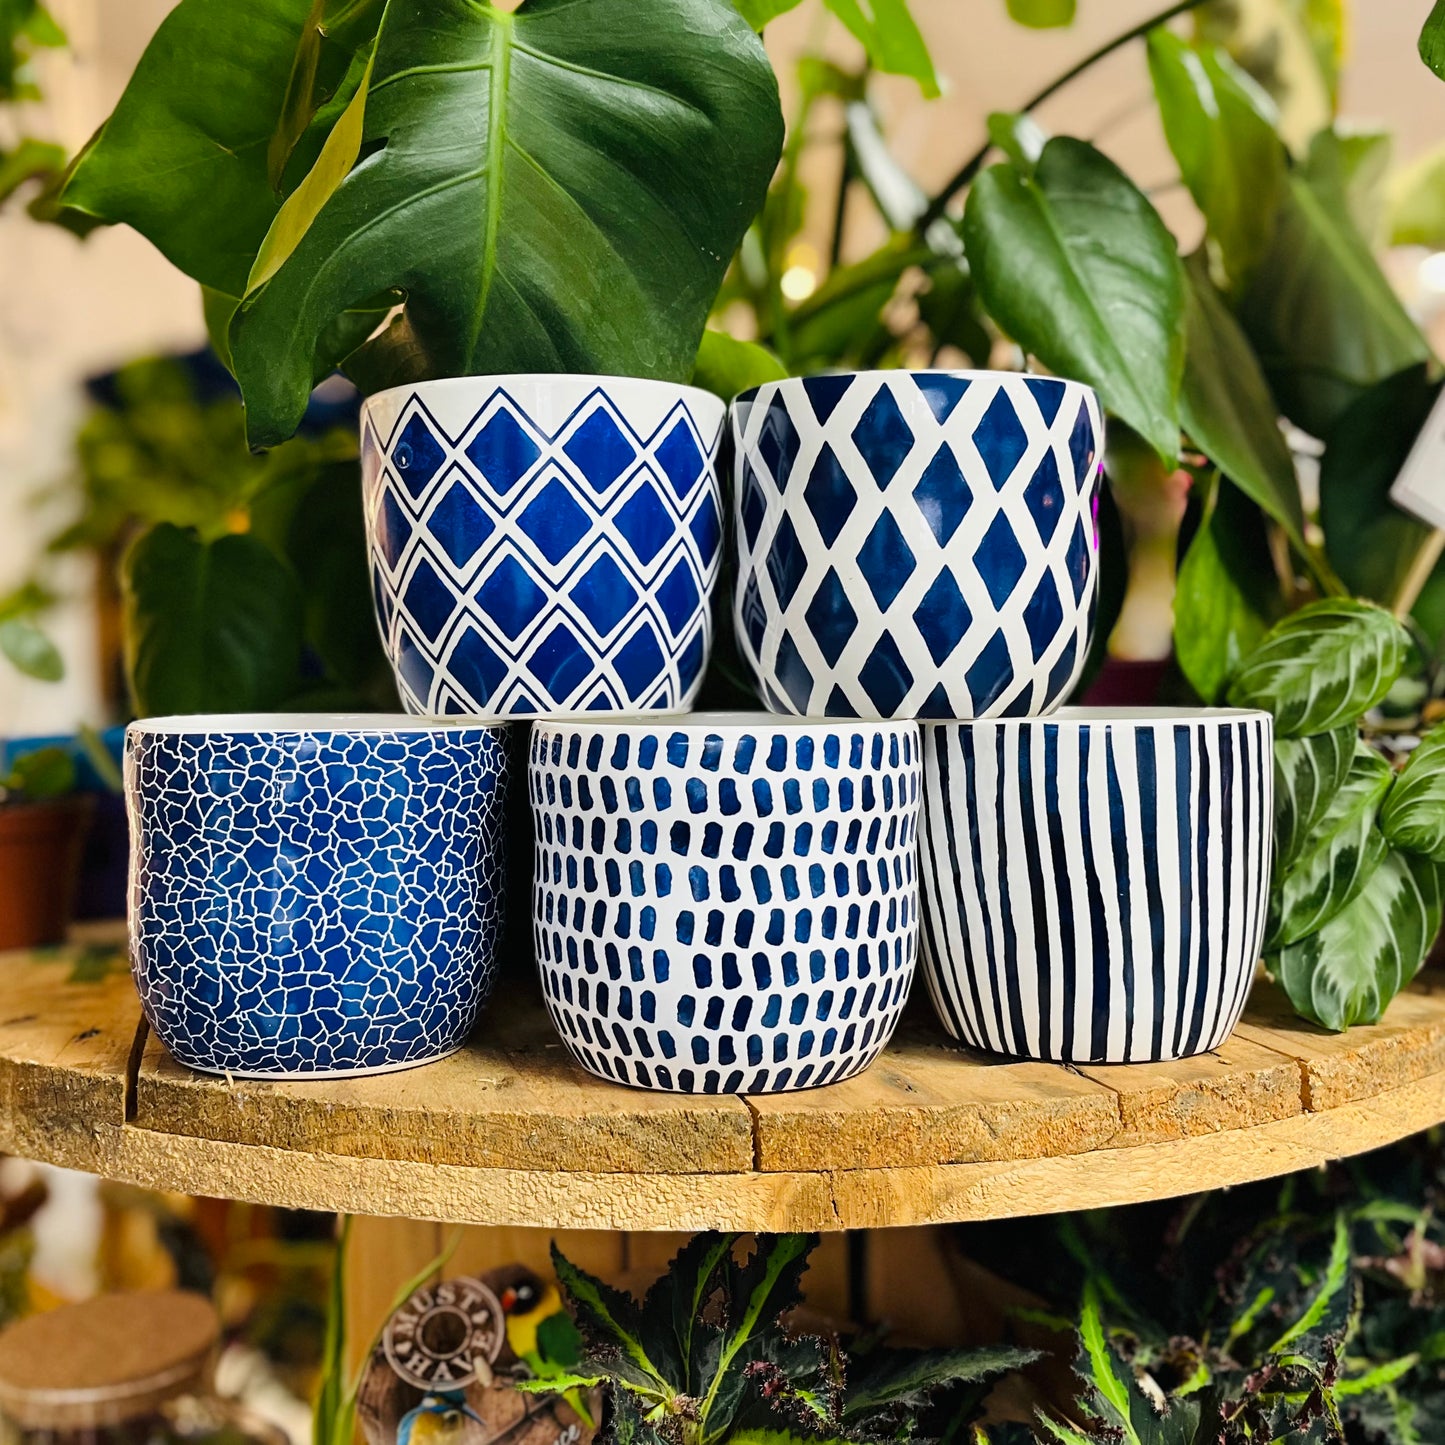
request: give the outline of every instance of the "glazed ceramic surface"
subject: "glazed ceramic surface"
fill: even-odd
[[[707,392],[652,381],[558,375],[443,380],[387,391],[367,400],[362,419],[363,482],[374,596],[380,627],[406,708],[427,715],[518,715],[686,708],[699,688],[711,646],[710,595],[718,572],[722,532],[716,460],[725,408]]]
[[[789,379],[748,392],[734,403],[737,575],[734,601],[737,638],[770,709],[808,716],[965,718],[1043,713],[1065,698],[1085,661],[1097,587],[1096,505],[1103,437],[1097,398],[1079,383],[1008,373],[895,372]]]
[[[271,717],[161,719],[136,723],[128,730],[125,774],[132,835],[130,931],[133,968],[148,1020],[175,1059],[196,1069],[262,1078],[374,1073],[424,1063],[461,1047],[492,984],[504,884],[500,843],[505,785],[503,728],[425,723],[408,718]]]
[[[920,864],[924,900],[922,946],[930,997],[950,1034],[975,1047],[1012,1055],[1072,1062],[1125,1062],[1179,1058],[1215,1048],[1229,1036],[1242,1010],[1260,953],[1271,867],[1273,802],[1272,721],[1264,712],[1066,709],[1047,719],[928,725],[923,728],[925,782]]]
[[[685,1093],[773,1093],[836,1081],[865,1069],[892,1036],[914,972],[917,925],[915,854],[920,773],[915,724],[795,723],[762,715],[727,714],[651,722],[539,724],[534,729],[529,780],[537,833],[534,915],[537,959],[547,1006],[568,1049],[587,1070],[623,1083]]]

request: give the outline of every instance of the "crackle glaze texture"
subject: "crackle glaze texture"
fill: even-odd
[[[712,641],[710,599],[721,562],[721,499],[716,464],[725,408],[720,400],[696,389],[644,380],[559,375],[448,379],[387,391],[369,399],[362,414],[362,473],[374,596],[381,632],[406,709],[422,715],[519,715],[685,709],[700,688]]]
[[[175,1059],[196,1069],[257,1077],[380,1072],[421,1063],[458,1049],[470,1031],[492,983],[504,885],[501,846],[506,757],[502,729],[481,727],[363,732],[149,732],[139,723],[127,735],[126,782],[132,833],[130,928],[134,972],[149,1022]]]
[[[920,789],[919,741],[915,724],[772,724],[762,715],[739,727],[700,716],[648,725],[536,724],[528,778],[536,828],[534,939],[545,1001],[560,1035],[579,1064],[600,1076],[645,1088],[694,1094],[782,1092],[842,1080],[866,1068],[889,1041],[907,997],[915,966],[918,899],[914,861]]]
[[[1094,392],[1077,382],[1009,373],[896,371],[786,379],[743,394],[732,407],[735,448],[735,632],[769,709],[804,716],[963,719],[1048,713],[1068,695],[1085,662],[1097,597],[1098,537],[1095,519],[1103,448],[1103,423]]]

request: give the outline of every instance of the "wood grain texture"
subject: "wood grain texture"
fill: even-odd
[[[150,1187],[287,1206],[493,1227],[468,1239],[453,1270],[505,1254],[533,1257],[543,1237],[520,1230],[655,1231],[667,1237],[621,1245],[599,1233],[573,1235],[573,1248],[608,1272],[660,1265],[683,1231],[711,1228],[835,1230],[1002,1217],[1157,1198],[1266,1177],[1370,1149],[1445,1120],[1445,987],[1428,973],[1395,1001],[1381,1024],[1333,1036],[1296,1020],[1275,990],[1261,984],[1239,1033],[1215,1053],[1172,1064],[1080,1068],[992,1061],[954,1048],[917,1014],[871,1072],[839,1086],[771,1098],[674,1098],[601,1084],[572,1067],[551,1039],[542,1010],[519,992],[493,1011],[473,1047],[446,1064],[378,1079],[285,1085],[228,1083],[183,1071],[146,1035],[133,989],[118,955],[77,950],[0,956],[0,1149]],[[827,1303],[835,1311],[848,1303],[841,1285]]]
[[[515,1166],[587,1172],[735,1172],[752,1168],[752,1122],[746,1106],[736,1099],[704,1100],[637,1090],[584,1078],[571,1063],[540,1006],[514,997],[494,1000],[473,1040],[461,1053],[419,1069],[373,1078],[285,1083],[233,1081],[198,1074],[174,1062],[156,1039],[148,1043],[136,1084],[134,1123],[155,1131],[291,1150],[487,1168]]]

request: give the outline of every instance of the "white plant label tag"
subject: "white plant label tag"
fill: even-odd
[[[1433,528],[1445,528],[1445,391],[1442,391],[1391,489],[1391,500],[1400,508]]]

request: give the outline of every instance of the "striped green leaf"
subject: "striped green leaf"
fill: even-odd
[[[1381,814],[1381,826],[1387,839],[1396,847],[1445,864],[1445,725],[1427,734],[1412,754],[1385,801]]]
[[[1442,866],[1398,851],[1390,851],[1355,898],[1317,933],[1286,948],[1267,960],[1299,1013],[1332,1030],[1341,1031],[1357,1023],[1376,1023],[1393,997],[1418,971],[1441,928],[1442,904]]]
[[[1320,815],[1296,861],[1276,879],[1271,896],[1265,949],[1272,951],[1316,932],[1355,897],[1383,860],[1388,847],[1376,824],[1380,804],[1391,785],[1391,769],[1382,757],[1359,742],[1346,777]]]
[[[1263,708],[1273,713],[1277,735],[1287,738],[1310,736],[1353,723],[1383,700],[1405,666],[1411,645],[1408,633],[1387,611],[1368,603],[1350,599],[1326,599],[1306,606],[1275,625],[1237,673],[1228,692],[1233,706]]]
[[[1313,832],[1318,821],[1350,771],[1358,739],[1358,730],[1353,724],[1307,738],[1276,740],[1274,752],[1275,780],[1275,867],[1277,875],[1289,868]]]

